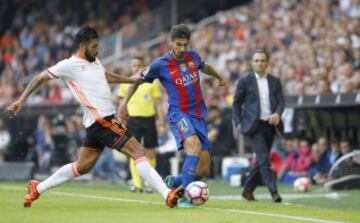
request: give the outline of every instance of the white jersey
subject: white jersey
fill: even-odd
[[[59,78],[65,80],[78,102],[80,103],[84,113],[83,118],[83,123],[85,127],[89,127],[91,125],[97,120],[102,119],[103,117],[115,114],[115,108],[112,102],[110,87],[106,79],[105,70],[98,60],[92,63],[88,61],[75,56],[73,56],[59,62],[47,70],[51,78]]]

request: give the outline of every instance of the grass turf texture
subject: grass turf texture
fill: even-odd
[[[127,185],[116,185],[107,183],[91,182],[74,182],[65,184],[46,192],[28,209],[22,208],[22,200],[25,194],[25,187],[26,183],[0,182],[0,223],[16,223],[20,222],[33,223],[81,223],[144,222],[155,223],[162,222],[185,223],[215,222],[219,223],[242,222],[360,222],[360,190],[342,191],[337,191],[339,197],[330,196],[330,198],[322,196],[333,192],[325,192],[314,186],[311,193],[294,193],[291,186],[279,186],[285,202],[281,204],[275,204],[270,201],[266,188],[260,187],[254,195],[261,201],[255,202],[247,202],[243,200],[227,200],[221,195],[234,195],[228,197],[235,199],[240,195],[240,188],[230,188],[226,183],[218,181],[209,181],[210,199],[204,206],[192,209],[167,208],[159,194],[139,194],[129,193]]]

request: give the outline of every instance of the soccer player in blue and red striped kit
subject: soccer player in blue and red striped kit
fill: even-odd
[[[184,188],[193,181],[209,175],[210,169],[210,155],[211,145],[207,137],[208,132],[205,120],[208,111],[203,98],[200,86],[200,78],[199,71],[218,79],[220,86],[227,86],[227,80],[218,73],[213,67],[202,60],[197,52],[188,50],[191,34],[190,28],[183,24],[173,26],[170,32],[170,51],[163,56],[155,60],[147,67],[142,72],[143,81],[152,83],[155,79],[159,79],[162,84],[167,91],[169,107],[167,117],[170,129],[175,137],[177,144],[179,150],[184,149],[186,155],[181,173],[179,176],[168,176],[165,181],[168,187],[173,188],[179,187],[180,185]],[[135,84],[128,91],[123,105],[120,109],[120,119],[127,119],[128,115],[126,105],[129,100],[136,90],[139,84]],[[178,207],[193,207],[185,199],[181,199]]]

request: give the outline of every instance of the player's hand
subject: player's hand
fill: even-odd
[[[129,116],[127,106],[123,104],[122,104],[119,109],[118,116],[119,116],[119,120],[123,125],[127,125],[126,124]]]
[[[25,102],[19,99],[15,101],[5,108],[5,112],[11,117],[15,117],[20,110],[21,110],[24,105]]]
[[[269,121],[269,124],[274,125],[278,125],[280,121],[280,115],[278,113],[275,113],[271,114],[268,121]]]
[[[226,87],[228,86],[228,82],[226,78],[221,77],[219,80],[219,86]]]

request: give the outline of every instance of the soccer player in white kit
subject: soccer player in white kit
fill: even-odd
[[[27,186],[28,192],[24,199],[24,207],[31,207],[32,202],[36,200],[43,192],[49,189],[90,171],[95,164],[102,151],[105,146],[122,152],[135,160],[136,167],[141,176],[148,182],[164,197],[166,205],[171,208],[177,205],[177,201],[182,194],[184,190],[169,190],[159,175],[149,164],[144,155],[144,150],[141,144],[132,136],[127,131],[121,124],[117,122],[114,116],[115,112],[115,108],[112,103],[109,83],[136,83],[140,81],[140,78],[130,78],[117,75],[105,69],[96,58],[98,53],[99,35],[95,29],[88,27],[84,27],[77,32],[75,36],[76,51],[70,58],[62,60],[55,65],[47,69],[32,79],[20,97],[14,102],[8,106],[5,110],[9,115],[14,116],[19,112],[24,105],[28,97],[43,84],[53,79],[61,79],[65,81],[84,111],[83,123],[86,128],[86,138],[80,149],[78,161],[63,166],[47,179],[41,182],[32,179]]]

